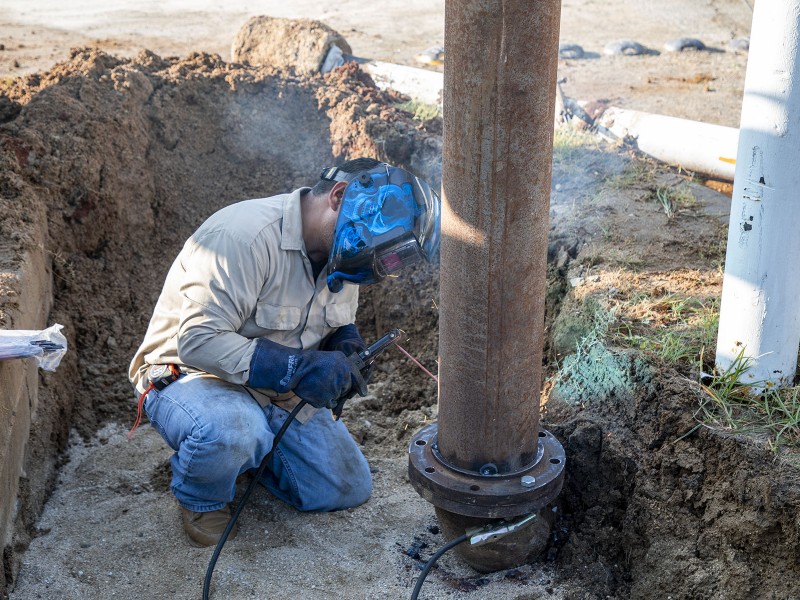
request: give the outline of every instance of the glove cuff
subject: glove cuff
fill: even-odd
[[[294,377],[300,362],[300,351],[280,345],[264,338],[259,338],[256,343],[256,347],[251,358],[249,376],[247,384],[250,387],[271,389],[279,393],[286,393],[294,387]]]

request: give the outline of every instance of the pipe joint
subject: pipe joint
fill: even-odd
[[[522,469],[509,473],[501,473],[485,464],[479,471],[470,471],[450,465],[439,451],[437,435],[438,423],[432,423],[413,435],[409,448],[409,473],[411,484],[421,496],[436,507],[460,515],[492,519],[513,517],[533,513],[554,500],[562,489],[566,459],[563,448],[553,435],[543,429],[539,431],[536,457],[533,462]]]

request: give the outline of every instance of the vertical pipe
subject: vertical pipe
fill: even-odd
[[[443,202],[440,284],[439,449],[443,458],[454,467],[477,471],[487,464],[495,465],[500,473],[513,472],[536,458],[545,298],[553,126],[561,0],[447,0],[445,10]]]
[[[745,382],[780,385],[791,384],[795,375],[800,339],[800,236],[797,232],[800,216],[800,97],[798,65],[800,54],[800,0],[768,0],[755,5],[742,111],[723,287],[716,361],[719,368],[726,369],[741,352],[753,359],[752,367],[744,376]]]

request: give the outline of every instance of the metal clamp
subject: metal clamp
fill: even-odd
[[[469,537],[470,544],[474,547],[493,542],[507,535],[515,532],[531,524],[538,517],[536,512],[513,522],[503,521],[499,523],[493,523],[481,528],[470,529],[466,532]]]

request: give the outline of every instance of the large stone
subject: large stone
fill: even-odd
[[[248,20],[235,36],[232,46],[231,54],[233,62],[252,65],[269,66],[280,68],[292,68],[302,74],[311,74],[318,73],[331,47],[335,45],[345,54],[352,54],[350,46],[340,34],[320,21],[305,19],[288,19],[265,16],[256,16]]]

